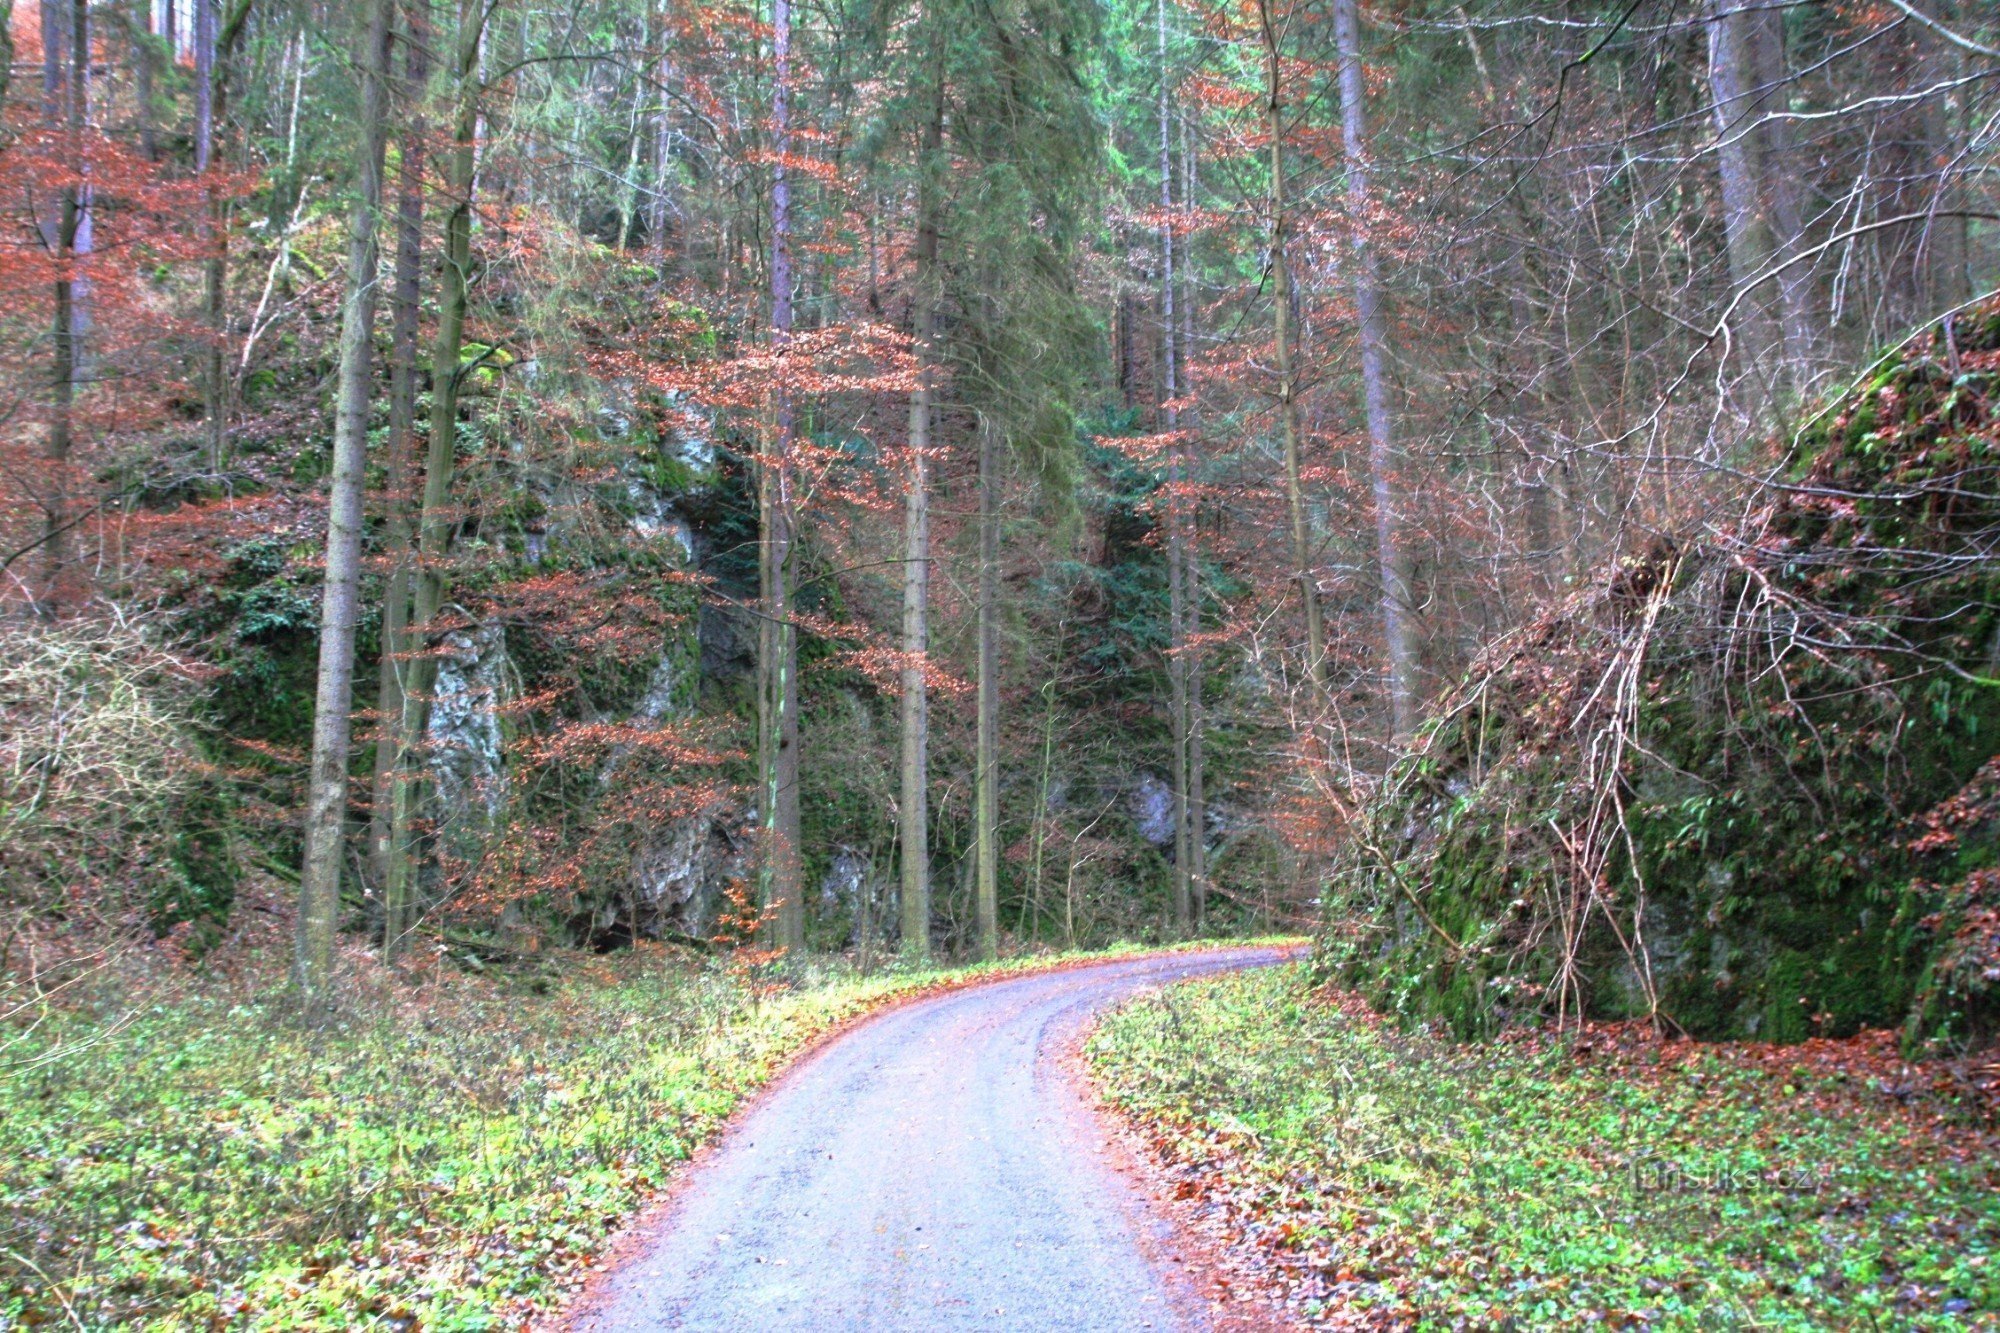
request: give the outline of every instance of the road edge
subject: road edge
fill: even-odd
[[[673,1169],[670,1177],[646,1196],[601,1244],[551,1307],[524,1313],[522,1326],[534,1333],[561,1333],[594,1316],[616,1274],[639,1256],[670,1215],[682,1186],[765,1100],[776,1095],[832,1045],[860,1027],[905,1008],[978,987],[1077,970],[1164,958],[1261,948],[1301,954],[1311,945],[1301,937],[1295,942],[1218,940],[1118,953],[1009,960],[994,969],[940,977],[930,982],[887,993],[819,1030],[788,1054]],[[1087,1103],[1088,1080],[1078,1085],[1079,1099]]]
[[[1211,1333],[1292,1333],[1309,1327],[1264,1284],[1246,1279],[1241,1265],[1229,1262],[1255,1248],[1241,1237],[1232,1236],[1205,1194],[1183,1195],[1141,1123],[1112,1103],[1103,1085],[1092,1074],[1085,1048],[1110,1013],[1143,997],[1135,996],[1093,1017],[1070,1038],[1059,1062],[1083,1112],[1092,1120],[1096,1138],[1107,1146],[1105,1167],[1121,1176],[1126,1187],[1128,1207],[1143,1209],[1147,1216],[1133,1219],[1147,1256],[1199,1323]],[[1269,966],[1286,965],[1309,955],[1309,945],[1289,949]],[[1172,1240],[1163,1240],[1148,1220],[1167,1231]],[[1198,975],[1166,983],[1170,985],[1201,979]]]

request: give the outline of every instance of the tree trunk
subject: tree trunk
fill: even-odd
[[[1356,0],[1334,0],[1333,11],[1338,52],[1349,221],[1353,228],[1354,276],[1365,415],[1370,442],[1369,467],[1375,514],[1382,615],[1395,737],[1407,740],[1414,732],[1417,720],[1417,663],[1409,617],[1413,611],[1408,566],[1400,541],[1400,505],[1395,478],[1396,457],[1388,395],[1386,356],[1387,338],[1376,256],[1368,235],[1369,194],[1365,110],[1365,74],[1361,60]]]
[[[11,75],[15,52],[11,27],[15,0],[0,0],[0,105],[4,105],[11,86]]]
[[[218,190],[204,191],[203,224],[208,253],[204,261],[203,317],[207,335],[202,376],[207,444],[211,470],[219,472],[228,462],[227,432],[230,382],[226,367],[226,292],[228,245],[228,201]],[[213,0],[195,0],[194,31],[196,114],[195,154],[197,174],[206,174],[216,162],[216,134],[227,113],[229,61],[247,21],[251,0],[234,0],[219,26]]]
[[[1273,356],[1283,446],[1293,577],[1299,589],[1306,635],[1305,673],[1310,695],[1310,727],[1322,726],[1329,702],[1323,628],[1301,472],[1302,428],[1296,390],[1291,325],[1294,296],[1288,253],[1290,222],[1285,188],[1284,111],[1277,28],[1271,0],[1257,0],[1265,63],[1265,90],[1270,163],[1270,264],[1275,279]]]
[[[49,413],[43,452],[47,466],[42,544],[44,586],[40,610],[48,618],[59,616],[64,595],[63,583],[72,559],[69,483],[74,445],[74,406],[83,353],[81,342],[84,279],[79,271],[87,248],[89,192],[84,136],[87,119],[88,8],[85,0],[65,6],[52,0],[43,9],[44,65],[44,108],[50,123],[63,126],[68,160],[76,166],[80,178],[61,187],[53,239],[59,269],[53,287],[55,310],[52,337]]]
[[[1788,388],[1795,398],[1803,398],[1815,382],[1818,357],[1818,306],[1812,261],[1791,262],[1805,246],[1805,204],[1803,192],[1808,166],[1801,160],[1791,122],[1770,113],[1788,109],[1790,74],[1782,9],[1773,8],[1748,16],[1752,64],[1757,85],[1755,111],[1762,118],[1761,177],[1768,199],[1775,261],[1785,265],[1777,271],[1778,303]]]
[[[44,0],[39,7],[43,51],[42,114],[43,120],[52,126],[62,123],[66,109],[63,99],[67,78],[67,41],[69,26],[69,12],[60,0]]]
[[[647,80],[643,68],[634,75],[624,179],[620,194],[619,217],[615,247],[622,250],[631,248],[640,217],[641,187],[639,179],[639,169],[645,136]],[[642,28],[642,51],[648,44],[649,34]]]
[[[1184,476],[1182,446],[1177,438],[1171,444],[1168,492],[1165,511],[1169,593],[1169,631],[1168,660],[1174,832],[1173,908],[1176,927],[1185,933],[1192,923],[1192,851],[1190,833],[1190,783],[1186,613],[1186,551],[1180,490]],[[1156,32],[1160,71],[1158,98],[1158,161],[1161,213],[1161,424],[1167,432],[1178,432],[1175,282],[1170,96],[1165,0],[1156,0]]]
[[[1764,293],[1750,285],[1771,255],[1769,235],[1762,218],[1752,100],[1748,32],[1740,0],[1711,0],[1707,29],[1711,99],[1718,136],[1717,155],[1731,283],[1736,312],[1729,328],[1734,354],[1750,380],[1747,408],[1754,420],[1767,421],[1774,407],[1772,353],[1779,342]]]
[[[226,255],[225,206],[217,191],[204,190],[203,217],[207,255],[204,261],[203,313],[207,339],[203,359],[205,425],[211,471],[219,472],[226,462],[227,402],[228,383],[224,368]],[[213,0],[194,0],[195,90],[195,171],[205,176],[214,165],[217,65],[217,24]]]
[[[1200,511],[1198,505],[1189,506],[1186,519],[1187,553],[1184,572],[1189,640],[1185,652],[1189,706],[1188,727],[1190,871],[1197,927],[1205,916],[1208,885],[1205,808],[1205,720],[1201,647]],[[1177,305],[1180,373],[1185,387],[1191,391],[1194,340],[1192,263],[1183,261],[1177,269],[1182,289]],[[1197,193],[1196,158],[1185,108],[1179,114],[1182,183],[1181,209],[1184,216],[1190,214]]]
[[[655,27],[661,47],[661,55],[655,70],[655,79],[660,88],[655,113],[651,179],[652,187],[648,203],[648,246],[656,257],[664,279],[667,250],[667,224],[670,207],[670,190],[673,162],[671,103],[666,91],[672,75],[672,68],[666,54],[671,37],[664,8],[655,20]]]
[[[156,46],[153,40],[151,5],[141,0],[130,16],[130,34],[133,40],[132,64],[141,154],[150,162],[157,163],[159,159],[157,112],[158,108],[157,80],[159,71]],[[5,30],[11,21],[12,0],[0,4],[0,60],[11,65],[12,55],[11,39]],[[4,105],[8,75],[0,72],[0,105]]]
[[[766,686],[760,754],[764,759],[763,907],[770,913],[773,945],[795,956],[804,949],[801,828],[798,785],[799,741],[796,627],[791,623],[790,588],[795,519],[790,474],[791,407],[781,386],[773,400],[773,422],[761,471],[763,534],[763,674]],[[785,157],[790,147],[789,92],[792,13],[790,0],[773,0],[774,85],[772,107],[773,142],[772,225],[770,260],[771,338],[777,348],[788,342],[793,323],[790,186]]]
[[[1193,897],[1193,925],[1199,929],[1205,917],[1208,887],[1205,808],[1205,712],[1202,690],[1201,659],[1197,639],[1201,630],[1201,604],[1198,527],[1190,514],[1190,540],[1185,575],[1187,606],[1186,686],[1187,690],[1189,878]]]
[[[398,174],[397,238],[392,293],[389,426],[387,439],[385,536],[390,562],[383,610],[378,682],[376,756],[371,804],[370,867],[374,883],[387,891],[393,830],[393,807],[405,697],[414,533],[412,506],[416,447],[417,358],[420,330],[423,159],[426,130],[420,109],[428,63],[428,0],[405,0],[407,22],[401,95],[403,118]],[[384,954],[394,954],[410,925],[407,896],[392,904],[384,897]]]
[[[452,145],[446,161],[444,188],[449,205],[444,227],[437,330],[431,360],[431,397],[412,612],[405,637],[406,667],[396,775],[391,784],[391,829],[385,885],[385,916],[407,928],[414,923],[418,881],[415,836],[423,789],[423,746],[437,673],[437,621],[447,589],[445,562],[457,523],[451,504],[462,373],[463,330],[467,307],[480,83],[476,68],[486,7],[480,0],[460,0],[452,76],[455,89]],[[400,936],[388,936],[385,945],[392,954],[400,944]]]
[[[371,330],[376,301],[377,219],[381,203],[386,110],[386,69],[389,0],[368,0],[360,65],[361,137],[358,190],[351,217],[348,268],[340,337],[335,427],[313,746],[305,820],[305,853],[301,876],[294,982],[309,1009],[324,1011],[334,1001],[334,963],[347,800],[353,658],[361,556],[362,507],[371,381]]]
[[[921,961],[930,954],[931,898],[928,832],[928,709],[926,671],[930,558],[927,452],[930,446],[936,318],[935,267],[939,240],[932,191],[921,185],[915,254],[913,317],[919,381],[910,403],[908,434],[910,459],[905,498],[902,628],[901,715],[898,827],[900,853],[902,949],[906,957]],[[926,157],[936,150],[942,126],[935,117],[926,137]]]
[[[999,724],[998,635],[998,430],[984,413],[979,421],[979,465],[977,703],[975,798],[976,911],[977,953],[982,962],[998,958],[997,915],[998,875],[998,728]]]
[[[789,425],[781,419],[768,424],[759,469],[761,551],[760,572],[759,700],[758,704],[761,844],[759,850],[759,903],[769,915],[767,934],[771,946],[794,952],[804,949],[799,835],[797,690],[795,632],[790,622],[789,578],[792,541],[783,436]]]

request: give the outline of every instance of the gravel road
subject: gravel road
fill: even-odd
[[[828,1044],[773,1087],[682,1180],[664,1208],[623,1249],[624,1259],[596,1280],[568,1327],[578,1331],[691,1330],[1197,1329],[1204,1327],[1200,1304],[1174,1275],[1172,1231],[1110,1165],[1089,1109],[1061,1058],[1091,1015],[1148,987],[1193,975],[1282,961],[1280,949],[1237,949],[1117,961],[986,984],[893,1009]]]

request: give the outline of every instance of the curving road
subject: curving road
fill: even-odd
[[[1282,961],[1282,949],[1236,949],[1118,961],[981,985],[891,1010],[833,1042],[785,1077],[683,1179],[659,1218],[594,1285],[569,1327],[578,1331],[691,1330],[1200,1329],[1203,1313],[1167,1260],[1170,1230],[1106,1162],[1087,1106],[1059,1058],[1092,1014],[1151,986],[1197,974]]]

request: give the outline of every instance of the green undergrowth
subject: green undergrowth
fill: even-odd
[[[1576,1050],[1545,1042],[1451,1043],[1380,1022],[1361,1006],[1307,990],[1301,967],[1282,967],[1175,985],[1106,1019],[1088,1050],[1111,1099],[1140,1120],[1209,1197],[1232,1208],[1231,1231],[1263,1240],[1309,1311],[1343,1327],[1759,1329],[2000,1327],[2000,1176],[1991,1140],[1952,1120],[1898,1059],[1889,1035],[1800,1046],[1656,1044],[1617,1028],[1592,1030]]]
[[[723,967],[656,952],[580,964],[544,996],[459,979],[416,989],[381,984],[329,1029],[310,1031],[256,987],[186,983],[165,997],[134,1002],[132,987],[102,983],[102,997],[28,1006],[0,1036],[0,1326],[478,1329],[514,1324],[563,1296],[600,1245],[753,1090],[830,1026],[902,994],[986,974],[1059,965],[1060,955],[1012,960],[990,968],[860,975],[842,964],[816,963],[774,994],[754,997]]]

